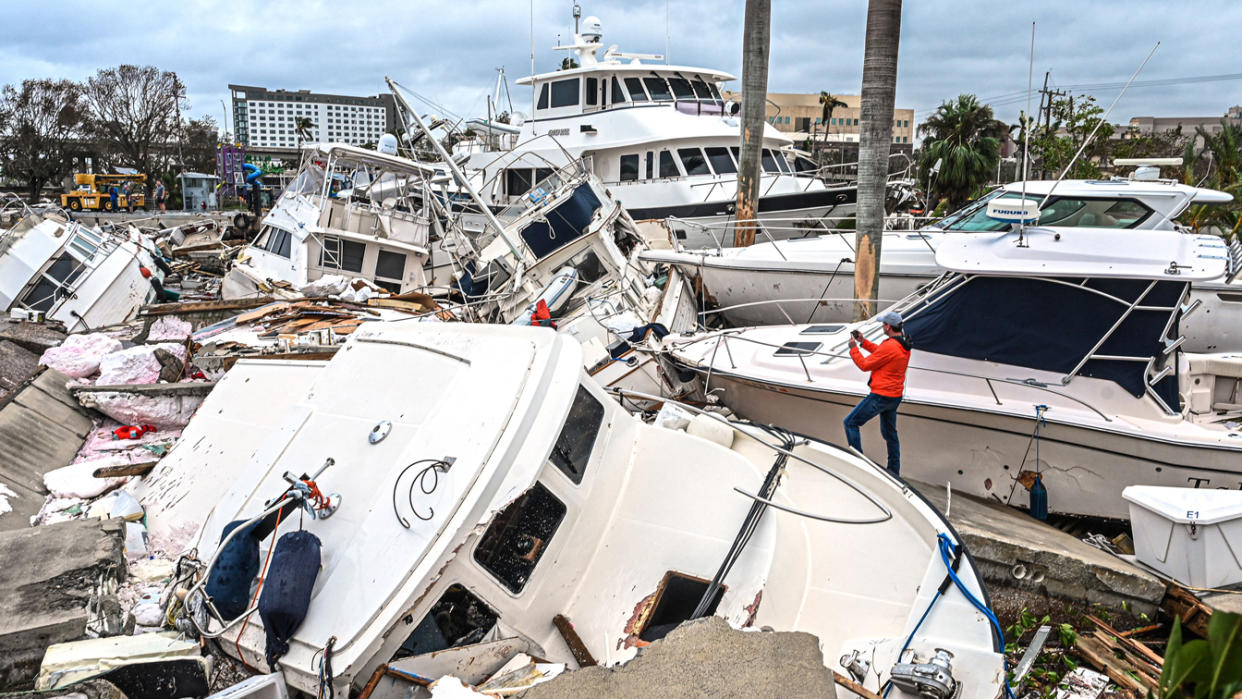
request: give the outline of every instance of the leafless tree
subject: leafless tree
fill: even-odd
[[[179,108],[186,108],[184,87],[173,72],[162,71],[152,66],[127,65],[101,69],[86,82],[85,96],[90,108],[93,134],[102,146],[109,149],[120,163],[137,169],[148,176],[148,181],[167,164],[168,146],[180,137]]]
[[[0,95],[0,168],[8,175],[27,183],[30,201],[37,201],[42,186],[67,174],[69,167],[68,148],[74,139],[80,137],[87,114],[80,85],[69,80],[32,79],[23,81],[19,89],[7,84]]]

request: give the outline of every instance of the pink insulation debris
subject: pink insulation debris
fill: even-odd
[[[183,341],[192,334],[192,324],[174,316],[161,316],[151,324],[148,339],[150,341],[168,340],[173,341]]]
[[[123,424],[149,424],[163,430],[184,428],[203,400],[204,396],[151,396],[117,392],[100,392],[80,395],[80,400],[84,406],[95,409]]]
[[[153,345],[141,345],[113,352],[103,357],[99,363],[100,375],[96,384],[105,386],[124,384],[149,384],[158,382],[162,366],[155,354],[155,349],[163,349],[171,353],[184,363],[186,356],[186,348],[182,345],[174,343],[161,343]]]
[[[99,370],[101,359],[106,355],[121,349],[121,341],[100,333],[69,335],[59,346],[46,349],[40,359],[40,363],[77,379],[88,377]]]

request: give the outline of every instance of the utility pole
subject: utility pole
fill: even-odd
[[[770,46],[770,0],[746,0],[744,26],[741,139],[737,178],[737,196],[734,235],[734,247],[743,247],[754,245],[755,237],[760,178],[760,159],[765,122],[767,77]]]
[[[180,99],[181,85],[179,81],[179,77],[174,72],[174,101],[176,112],[178,158],[179,182],[183,207],[183,211],[187,209],[187,205],[184,188],[184,174],[185,172],[183,150],[183,132],[180,108]]]
[[[902,4],[901,0],[869,0],[867,13],[861,95],[856,244],[854,280],[855,294],[855,320],[863,320],[876,314],[882,237],[885,219],[886,186],[891,146]]]

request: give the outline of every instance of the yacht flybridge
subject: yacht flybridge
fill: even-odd
[[[424,267],[429,261],[431,229],[435,218],[427,188],[435,169],[392,154],[337,143],[305,145],[299,170],[263,221],[260,234],[234,262],[220,289],[224,299],[264,295],[296,295],[299,289],[327,275],[363,278],[396,294],[425,288],[428,282]]]
[[[936,253],[938,264],[951,271],[896,304],[914,346],[898,421],[903,456],[903,475],[1013,504],[1026,503],[1025,490],[1037,476],[1047,488],[1049,511],[1121,518],[1129,512],[1120,491],[1130,484],[1242,488],[1242,355],[1184,353],[1183,321],[1206,306],[1192,298],[1191,285],[1222,277],[1226,264],[1219,237],[1164,230],[1041,228],[944,238]],[[843,418],[867,392],[867,375],[857,369],[846,352],[850,329],[861,329],[873,342],[882,339],[875,322],[771,326],[665,339],[666,348],[683,366],[699,376],[702,390],[716,395],[740,415],[824,439],[840,440]],[[873,458],[885,453],[875,420],[864,428],[864,447]]]
[[[936,261],[936,248],[960,235],[1006,231],[1012,224],[987,216],[990,203],[1020,202],[1022,198],[1041,203],[1039,225],[1120,231],[1176,230],[1175,219],[1193,205],[1221,205],[1233,200],[1229,193],[1169,181],[1134,177],[1105,180],[1028,181],[1008,184],[919,231],[887,231],[883,235],[879,290],[881,306],[903,298],[945,271]],[[674,264],[689,276],[699,276],[704,289],[730,323],[737,326],[782,323],[839,322],[853,318],[854,231],[842,234],[826,233],[814,238],[759,243],[751,247],[708,250],[660,250],[643,254],[649,260]],[[1196,281],[1192,293],[1205,307],[1183,325],[1187,349],[1194,351],[1242,351],[1242,286],[1230,283],[1242,267],[1242,245],[1220,241],[1217,254],[1228,258],[1227,272],[1216,279]]]
[[[248,539],[257,573],[259,550],[277,546],[264,585],[294,575],[305,581],[304,619],[268,624],[261,589],[258,615],[249,606],[251,580],[208,577],[191,590],[186,608],[205,610],[177,622],[219,640],[224,651],[260,668],[272,662],[294,689],[371,697],[426,696],[425,684],[450,671],[488,676],[518,652],[576,667],[589,656],[605,664],[622,663],[685,619],[717,614],[736,627],[806,631],[818,635],[827,665],[890,697],[997,698],[1005,680],[1001,640],[980,575],[946,521],[918,495],[869,461],[829,445],[701,413],[684,430],[642,422],[584,374],[579,345],[562,332],[475,324],[375,323],[362,326],[330,362],[242,362],[220,384],[238,407],[267,387],[281,396],[282,414],[259,417],[271,427],[231,436],[235,417],[200,413],[187,429],[203,438],[179,443],[152,476],[152,489],[175,511],[181,491],[215,506],[192,541],[209,572],[218,546]],[[240,609],[218,616],[231,589],[241,590]],[[299,563],[281,553],[298,546],[316,553]],[[331,675],[315,672],[324,647],[329,645]],[[154,521],[172,516],[151,500]]]
[[[34,319],[47,319],[62,322],[68,332],[79,332],[127,321],[140,305],[160,296],[162,274],[160,264],[136,229],[106,230],[85,225],[53,213],[38,213],[26,207],[25,215],[16,225],[0,234],[0,305],[6,313]]]
[[[503,139],[511,148],[470,153],[467,167],[478,172],[484,196],[501,207],[526,193],[547,174],[580,157],[636,220],[672,218],[673,231],[690,247],[719,246],[720,240],[733,238],[726,224],[735,218],[737,160],[740,143],[740,123],[734,105],[724,100],[718,85],[736,77],[718,70],[653,63],[662,56],[624,53],[603,44],[599,19],[589,17],[572,44],[556,48],[568,53],[573,67],[517,80],[532,89],[531,116],[519,125],[520,131]],[[849,218],[857,201],[854,185],[828,187],[816,175],[816,166],[805,158],[789,158],[781,149],[791,145],[790,139],[768,124],[764,124],[759,214],[777,237],[784,238],[831,226],[825,219]]]

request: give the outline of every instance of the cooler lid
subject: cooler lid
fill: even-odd
[[[1242,490],[1135,485],[1126,487],[1122,494],[1125,499],[1175,522],[1186,523],[1193,521],[1203,526],[1242,517]]]

